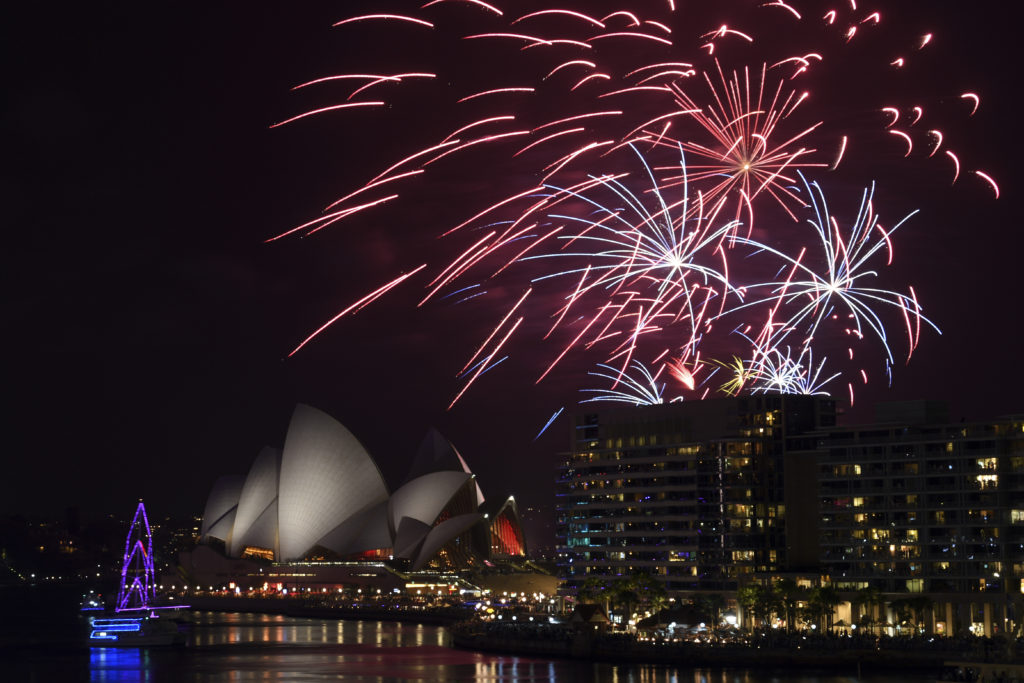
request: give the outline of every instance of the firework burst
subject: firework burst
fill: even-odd
[[[826,372],[811,350],[844,341],[850,364],[859,344],[878,343],[888,372],[893,363],[891,313],[906,331],[909,360],[928,321],[912,286],[903,294],[876,284],[880,258],[892,265],[894,228],[882,227],[869,188],[853,221],[834,218],[818,183],[800,176],[834,172],[866,142],[869,159],[878,148],[954,168],[953,183],[965,176],[951,136],[935,125],[931,105],[901,101],[902,90],[871,92],[860,106],[872,120],[852,128],[815,96],[815,85],[854,61],[867,84],[893,80],[926,56],[937,42],[933,33],[904,34],[897,45],[864,40],[883,24],[883,12],[867,3],[842,3],[826,10],[811,2],[716,2],[713,14],[730,13],[729,23],[708,22],[696,4],[684,25],[672,1],[606,11],[534,4],[528,12],[479,0],[432,0],[412,9],[405,3],[378,2],[380,11],[340,19],[337,31],[400,32],[403,57],[415,53],[418,39],[449,41],[461,57],[410,69],[368,69],[313,78],[296,89],[325,93],[326,102],[276,123],[298,126],[314,117],[348,116],[395,107],[403,88],[433,88],[446,129],[369,172],[366,181],[332,201],[320,215],[276,236],[307,235],[366,213],[394,207],[407,190],[443,167],[482,177],[497,167],[509,193],[466,210],[467,220],[435,228],[452,247],[440,264],[422,264],[378,287],[330,320],[296,348],[413,277],[429,274],[420,306],[439,300],[482,297],[499,277],[513,296],[501,301],[488,332],[458,374],[463,383],[452,405],[483,375],[500,364],[534,321],[543,321],[545,344],[554,347],[536,378],[542,381],[570,354],[594,354],[611,389],[594,391],[594,400],[662,400],[667,381],[675,383],[675,398],[707,395],[695,376],[710,363],[731,375],[720,391],[818,393],[848,371]],[[982,103],[976,92],[965,92],[952,103],[969,119]],[[969,175],[1000,194],[994,177],[974,169]],[[702,360],[707,355],[736,358],[731,364]],[[797,220],[810,212],[810,235]],[[775,276],[761,272],[770,259]],[[867,370],[852,369],[866,383]]]
[[[746,287],[748,292],[767,292],[728,312],[733,314],[746,307],[769,306],[771,312],[758,340],[773,348],[794,334],[801,336],[801,347],[809,347],[825,321],[843,319],[845,335],[863,340],[866,330],[874,333],[884,350],[889,363],[894,361],[887,327],[878,308],[887,307],[898,310],[908,337],[907,362],[919,343],[922,323],[938,331],[938,327],[925,317],[913,286],[907,294],[867,285],[880,277],[874,263],[885,257],[885,266],[893,263],[893,235],[916,211],[905,217],[890,229],[883,227],[874,207],[874,185],[864,191],[856,217],[845,230],[830,212],[825,196],[818,182],[804,181],[813,211],[813,218],[807,221],[813,228],[823,267],[817,268],[807,264],[807,249],[802,247],[796,257],[773,247],[742,238],[736,240],[768,252],[782,261],[782,271],[787,274],[784,280],[752,284]]]

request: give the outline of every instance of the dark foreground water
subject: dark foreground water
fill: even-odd
[[[81,681],[109,683],[179,681],[189,683],[316,681],[386,682],[391,681],[551,682],[592,681],[599,683],[825,683],[884,682],[923,683],[927,680],[909,677],[813,675],[775,671],[741,670],[698,670],[681,667],[622,665],[492,655],[449,649],[444,628],[391,622],[318,620],[271,615],[227,613],[197,613],[184,648],[91,648],[83,646],[85,626],[76,613],[47,596],[0,589],[0,609],[0,681],[15,683]]]

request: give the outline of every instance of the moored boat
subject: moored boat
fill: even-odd
[[[90,646],[111,647],[131,647],[173,645],[183,644],[184,636],[179,630],[178,623],[168,615],[160,615],[155,611],[133,616],[97,617],[91,619],[89,640]]]
[[[100,596],[91,592],[83,598],[81,608],[82,614],[89,614],[89,645],[96,647],[131,647],[184,644],[184,634],[180,632],[179,623],[186,620],[181,611],[187,609],[186,605],[157,606],[152,537],[144,506],[140,501],[129,529],[121,572],[121,584],[113,612],[107,612]]]

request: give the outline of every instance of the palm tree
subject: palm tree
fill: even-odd
[[[919,595],[907,599],[908,607],[912,610],[914,617],[915,632],[920,628],[923,621],[925,612],[932,609],[934,605],[934,601],[926,595]]]
[[[607,603],[609,593],[607,580],[601,576],[590,576],[583,581],[577,590],[577,597],[581,603]]]
[[[755,582],[741,587],[737,593],[737,600],[746,612],[751,615],[751,622],[757,622],[760,627],[764,625],[766,619],[771,614],[775,599],[774,593],[771,589]]]
[[[897,623],[901,625],[905,623],[909,623],[916,634],[923,618],[924,612],[932,607],[933,601],[926,596],[916,596],[896,599],[890,602],[889,607],[895,612]]]
[[[821,617],[824,617],[824,622],[823,628],[829,632],[832,628],[834,617],[835,607],[843,602],[835,588],[830,585],[813,588],[808,600],[809,604],[813,606],[813,612],[817,617],[819,626],[823,626],[820,622]]]
[[[889,602],[888,606],[894,613],[898,630],[902,628],[903,624],[910,621],[911,617],[911,611],[908,604],[909,598],[898,598]]]
[[[603,606],[604,612],[607,617],[611,620],[611,606],[612,596],[611,584],[607,577],[601,576],[593,575],[587,577],[579,586],[577,590],[577,598],[581,604],[594,604]]]
[[[652,613],[657,612],[667,601],[667,593],[664,583],[655,577],[645,572],[640,572],[631,576],[640,606]]]
[[[697,596],[693,601],[700,614],[704,616],[705,620],[716,627],[720,625],[721,619],[721,613],[726,604],[726,600],[721,594],[715,593],[708,593]]]
[[[775,582],[775,591],[782,609],[784,618],[786,623],[786,629],[787,633],[792,633],[794,629],[796,621],[797,605],[802,592],[800,588],[792,578],[782,578]]]
[[[885,604],[884,598],[876,587],[869,586],[859,590],[851,602],[856,609],[856,616],[851,620],[863,627],[873,627],[876,621],[875,616],[875,607]],[[864,613],[860,614],[863,607]]]

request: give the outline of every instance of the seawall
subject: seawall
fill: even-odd
[[[345,607],[315,604],[304,598],[252,598],[241,596],[200,596],[187,598],[191,609],[209,611],[266,613],[298,617],[328,619],[351,619],[381,621],[391,621],[437,625],[448,625],[471,617],[471,611],[464,608],[384,608],[370,605]]]

